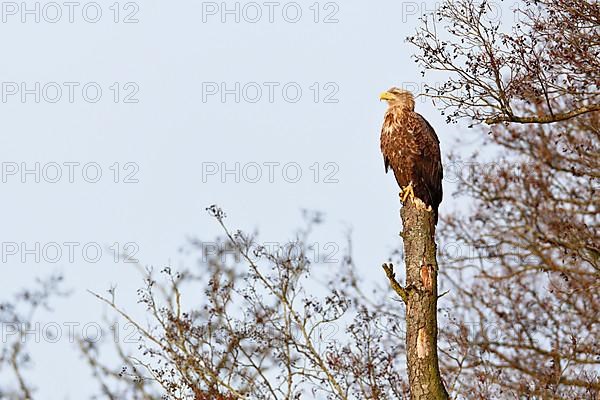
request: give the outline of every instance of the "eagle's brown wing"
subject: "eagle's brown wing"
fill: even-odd
[[[389,168],[390,165],[389,160],[386,156],[387,155],[383,154],[384,164],[384,168],[386,173],[388,172]]]
[[[423,187],[427,192],[422,200],[432,207],[435,212],[435,219],[437,223],[437,210],[442,200],[443,194],[442,182],[443,178],[443,170],[440,151],[439,140],[433,128],[424,117],[417,113],[420,122],[417,126],[414,132],[415,138],[421,151],[420,160],[415,164],[416,169],[415,173],[420,177]],[[417,189],[414,193],[417,194]]]
[[[433,128],[422,115],[417,114],[422,122],[419,127],[415,132],[415,138],[422,143],[419,147],[423,150],[423,156],[421,166],[423,170],[423,176],[429,189],[431,196],[431,205],[437,208],[442,201],[442,181],[444,174],[442,167],[442,158],[440,150],[440,142]]]

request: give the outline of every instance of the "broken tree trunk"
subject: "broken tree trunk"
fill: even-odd
[[[417,205],[412,201],[407,201],[403,206],[400,212],[403,224],[404,259],[406,268],[406,286],[402,287],[395,277],[392,265],[384,264],[384,269],[394,290],[402,299],[406,306],[406,345],[409,383],[411,400],[445,400],[449,398],[440,374],[438,362],[437,347],[437,302],[438,298],[437,283],[437,273],[438,269],[436,257],[435,230],[432,213]]]

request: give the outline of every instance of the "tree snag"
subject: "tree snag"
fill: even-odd
[[[408,374],[411,400],[432,400],[449,399],[439,370],[437,350],[437,302],[438,298],[437,283],[438,268],[436,258],[435,227],[432,213],[419,206],[417,198],[416,203],[408,200],[403,206],[400,213],[403,224],[404,257],[406,269],[406,287],[402,287],[395,278],[392,265],[384,264],[383,267],[393,288],[402,299],[406,306],[406,341]]]

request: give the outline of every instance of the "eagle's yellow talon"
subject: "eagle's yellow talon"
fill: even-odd
[[[406,203],[407,198],[409,198],[414,202],[415,197],[412,183],[411,181],[407,187],[402,188],[400,193],[402,197],[402,203]]]

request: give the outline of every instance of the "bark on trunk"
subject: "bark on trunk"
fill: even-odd
[[[406,306],[406,318],[407,332],[406,339],[408,374],[411,400],[445,400],[449,398],[440,374],[438,362],[437,347],[437,273],[438,269],[436,257],[435,230],[432,213],[419,208],[411,201],[407,201],[400,211],[403,224],[402,236],[404,244],[404,255],[406,270],[406,287],[403,287],[396,281],[392,265],[383,265],[394,290],[400,295]]]

